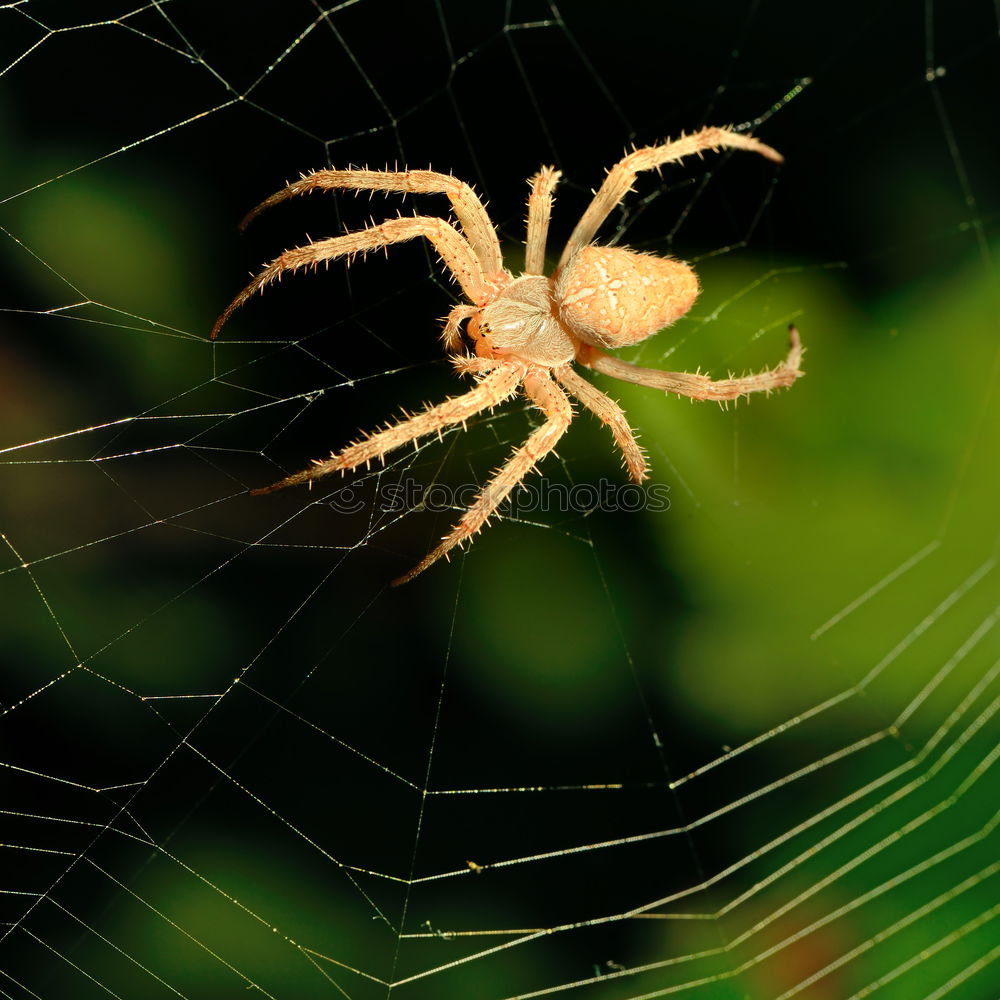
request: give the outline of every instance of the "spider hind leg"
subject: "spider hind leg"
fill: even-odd
[[[640,367],[590,347],[578,355],[579,362],[597,371],[621,380],[666,391],[696,400],[708,400],[724,403],[755,392],[768,393],[776,389],[788,387],[804,374],[800,367],[803,350],[797,327],[789,326],[790,347],[785,359],[773,368],[749,375],[721,380],[713,380],[706,375],[684,372],[672,372]]]

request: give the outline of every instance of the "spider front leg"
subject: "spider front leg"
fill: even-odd
[[[309,482],[338,471],[345,472],[369,463],[410,442],[440,431],[447,427],[464,421],[486,409],[494,407],[515,393],[524,373],[513,367],[497,366],[483,377],[480,382],[466,393],[446,399],[443,403],[433,406],[370,435],[323,460],[314,460],[311,466],[271,485],[252,490],[254,496]]]
[[[544,371],[537,370],[526,376],[523,382],[526,394],[546,415],[546,422],[531,434],[525,442],[500,469],[458,523],[439,545],[411,570],[392,582],[396,586],[410,581],[451,550],[477,533],[515,487],[539,461],[552,451],[569,426],[572,416],[572,408],[565,394]]]
[[[595,348],[584,346],[577,359],[580,363],[618,379],[663,390],[698,400],[728,401],[755,392],[767,392],[790,385],[803,374],[800,367],[803,350],[796,326],[789,326],[790,348],[784,361],[774,368],[743,377],[714,381],[707,376],[681,372],[669,372],[640,367],[603,353]]]
[[[469,185],[455,177],[428,170],[383,171],[363,169],[323,169],[306,175],[270,196],[248,213],[240,224],[243,229],[261,212],[289,198],[319,190],[377,190],[389,193],[443,193],[448,197],[464,234],[476,255],[484,272],[492,278],[502,276],[503,266],[500,245],[492,223],[481,200]]]
[[[314,267],[345,256],[349,257],[422,236],[434,245],[446,266],[458,281],[467,297],[475,302],[483,302],[487,294],[486,279],[481,265],[467,240],[451,225],[437,217],[412,216],[392,219],[367,229],[309,243],[286,251],[265,267],[230,304],[214,324],[210,336],[213,340],[232,314],[251,297],[287,272],[293,272],[305,267]]]

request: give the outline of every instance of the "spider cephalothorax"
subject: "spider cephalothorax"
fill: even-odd
[[[530,182],[524,274],[516,277],[505,269],[496,232],[482,202],[464,181],[432,171],[320,170],[274,193],[246,217],[244,225],[263,209],[295,195],[323,189],[340,189],[447,194],[459,225],[431,216],[401,217],[358,231],[288,249],[260,272],[219,317],[212,331],[213,340],[236,308],[283,273],[422,236],[432,242],[469,302],[456,305],[445,320],[442,340],[457,369],[477,380],[472,389],[387,427],[254,494],[312,481],[335,471],[347,472],[396,448],[490,409],[521,390],[547,417],[494,476],[443,542],[395,583],[406,582],[476,533],[526,474],[553,449],[572,419],[570,395],[610,427],[631,477],[639,483],[647,476],[646,460],[619,405],[578,374],[574,363],[620,379],[701,400],[723,401],[792,384],[800,375],[801,345],[793,327],[789,355],[778,367],[748,376],[717,381],[700,374],[641,368],[604,352],[640,342],[687,313],[700,291],[694,271],[682,261],[592,244],[600,225],[629,191],[636,174],[702,151],[729,148],[751,150],[779,163],[781,154],[750,136],[720,128],[707,128],[677,141],[633,151],[612,167],[570,236],[552,276],[544,275],[547,232],[559,171],[543,167]]]

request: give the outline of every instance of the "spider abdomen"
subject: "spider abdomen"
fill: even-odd
[[[618,248],[586,245],[571,257],[557,279],[556,294],[561,319],[580,339],[593,346],[615,348],[640,342],[675,321],[689,311],[699,292],[698,280],[693,270],[684,262]]]

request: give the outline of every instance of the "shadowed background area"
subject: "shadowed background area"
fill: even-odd
[[[698,998],[991,997],[996,976],[997,512],[1000,187],[996,172],[1000,70],[997,11],[989,2],[842,4],[819,11],[786,1],[679,4],[383,2],[72,4],[30,1],[0,9],[0,380],[0,595],[4,864],[0,986],[7,996],[456,998],[693,996]],[[285,248],[406,211],[446,215],[446,199],[318,194],[276,207],[238,234],[244,212],[301,172],[325,166],[431,166],[468,179],[486,199],[512,271],[521,266],[526,179],[545,163],[563,170],[550,233],[550,264],[608,168],[625,150],[708,124],[747,128],[786,155],[781,168],[746,153],[710,156],[643,177],[599,239],[693,262],[703,293],[687,317],[623,356],[649,366],[724,376],[777,363],[793,322],[803,334],[807,375],[793,389],[724,410],[592,376],[628,412],[653,465],[648,493],[631,494],[608,432],[584,413],[532,482],[466,552],[397,590],[388,587],[458,519],[461,503],[539,422],[522,399],[360,475],[261,498],[247,495],[398,414],[462,390],[438,346],[439,322],[459,296],[428,248],[417,242],[284,282],[237,312],[214,345],[207,330],[253,269]]]

